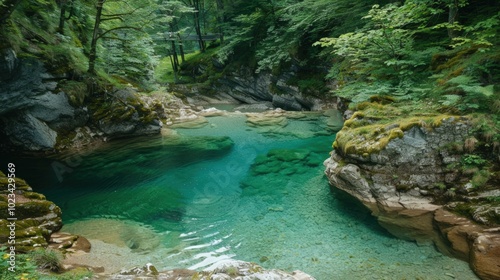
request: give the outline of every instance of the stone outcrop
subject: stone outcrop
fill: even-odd
[[[298,87],[289,85],[286,82],[293,73],[288,73],[275,76],[269,73],[253,73],[248,69],[240,69],[240,71],[231,74],[219,79],[219,85],[216,91],[221,91],[229,95],[242,103],[250,104],[255,103],[259,103],[264,101],[271,102],[274,107],[292,111],[313,110],[318,110],[323,108],[324,102],[316,98],[306,96],[300,91]]]
[[[129,136],[134,136],[152,134],[157,134],[161,131],[162,124],[159,119],[156,112],[151,110],[137,95],[133,89],[125,89],[114,92],[109,98],[104,97],[99,99],[100,102],[93,103],[90,107],[92,124],[93,122],[108,138],[115,138]]]
[[[40,151],[52,151],[73,146],[73,142],[77,146],[91,143],[96,140],[120,137],[159,133],[161,128],[159,119],[150,108],[139,99],[131,89],[118,90],[111,95],[88,98],[87,86],[84,82],[71,80],[67,74],[52,74],[40,60],[29,58],[19,59],[13,50],[7,48],[0,57],[0,122],[1,147],[7,150]],[[80,133],[88,129],[89,133]]]
[[[354,114],[338,134],[331,157],[325,161],[326,173],[331,185],[344,191],[356,198],[369,208],[382,226],[397,237],[422,243],[434,243],[441,252],[469,262],[472,269],[483,279],[500,279],[500,227],[494,228],[479,224],[446,210],[449,206],[438,203],[437,194],[443,195],[444,184],[453,185],[464,192],[466,188],[454,169],[447,167],[460,161],[460,155],[451,153],[447,147],[455,143],[463,143],[470,131],[470,125],[467,119],[443,116],[437,120],[433,127],[425,126],[425,122],[412,120],[414,124],[410,125],[406,122],[387,124],[382,127],[372,126],[374,137],[369,138],[361,128],[352,124],[360,115]],[[444,195],[456,192],[454,188],[448,190]],[[363,122],[370,122],[364,117]],[[357,128],[351,130],[348,126]]]
[[[62,227],[61,212],[60,208],[52,202],[46,200],[44,196],[38,193],[32,191],[31,187],[23,180],[18,178],[15,179],[15,190],[10,192],[8,187],[9,183],[8,177],[0,171],[0,246],[15,246],[15,250],[19,252],[26,252],[38,247],[47,247],[49,243],[51,234],[57,231]],[[15,206],[11,216],[9,208],[10,199],[15,199]],[[15,243],[9,243],[9,240],[15,240]],[[14,223],[14,228],[9,226]],[[12,218],[16,218],[13,222]]]
[[[216,85],[209,89],[205,84],[185,86],[186,85],[171,85],[171,90],[182,93],[189,98],[193,99],[196,104],[208,99],[215,103],[224,103],[228,100],[234,103],[253,104],[270,103],[273,107],[291,111],[311,111],[322,110],[328,108],[335,108],[334,100],[329,100],[317,98],[303,93],[297,86],[287,84],[287,81],[297,74],[292,70],[276,75],[266,72],[255,73],[249,68],[242,67],[239,70],[230,72],[217,80]]]

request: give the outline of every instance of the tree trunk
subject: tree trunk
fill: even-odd
[[[173,58],[174,62],[173,68],[174,72],[178,72],[179,64],[178,57],[176,49],[175,41],[171,41],[171,45]]]
[[[194,15],[194,23],[196,32],[198,36],[200,50],[201,52],[205,52],[205,45],[202,37],[200,21],[200,5],[199,0],[196,0],[193,2],[195,10]]]
[[[180,40],[180,36],[178,32],[177,32],[175,27],[176,25],[175,21],[169,23],[171,37],[170,40],[172,51],[171,53],[173,54],[173,64],[172,64],[174,72],[177,72],[179,67],[179,63],[178,58],[176,47],[176,42],[175,40],[177,36],[178,36]]]
[[[172,53],[171,53],[169,49],[169,53],[168,57],[169,56],[172,67],[173,70],[175,67],[175,64]],[[177,83],[178,79],[177,76],[177,72],[174,70],[174,83]]]
[[[96,10],[95,25],[94,26],[93,33],[90,50],[89,57],[88,71],[87,72],[93,75],[96,74],[95,69],[95,63],[97,56],[96,50],[97,42],[98,38],[99,40],[99,27],[100,25],[103,6],[106,0],[99,0],[97,1]]]
[[[64,35],[65,16],[66,12],[67,2],[66,0],[62,0],[61,3],[60,13],[59,22],[58,32],[63,35]]]
[[[449,6],[449,10],[448,23],[452,26],[455,22],[458,12],[458,0],[452,0]],[[456,37],[456,30],[453,30],[455,29],[449,27],[448,30],[448,35],[450,39],[452,39]]]
[[[179,49],[181,56],[181,62],[184,63],[185,61],[185,56],[183,46],[183,42],[180,36],[180,34],[178,34],[179,38]]]
[[[180,33],[178,32],[179,28],[178,27],[178,21],[174,18],[172,23],[170,27],[173,32],[175,26],[175,30],[177,30],[177,31],[176,33],[179,40],[179,49],[181,57],[181,62],[184,63],[185,61],[185,56],[183,46],[183,42]]]
[[[218,0],[216,1],[217,11],[217,17],[219,34],[220,42],[222,45],[224,42],[224,36],[223,27],[222,27],[225,21],[224,10],[224,4],[222,0]]]

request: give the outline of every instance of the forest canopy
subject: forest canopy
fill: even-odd
[[[435,0],[382,1],[313,0],[181,0],[175,1],[159,0],[0,0],[1,49],[12,48],[21,56],[38,57],[62,72],[69,71],[77,77],[95,75],[148,88],[159,82],[155,73],[161,61],[169,61],[175,74],[180,73],[183,64],[196,63],[202,60],[188,61],[196,53],[206,54],[227,68],[245,66],[257,73],[264,72],[277,73],[295,68],[296,75],[289,82],[312,94],[333,94],[357,103],[367,100],[374,95],[388,95],[403,100],[417,100],[430,97],[443,105],[463,112],[480,111],[500,112],[500,105],[498,89],[500,60],[499,41],[500,5],[499,1]],[[333,85],[334,90],[324,91],[326,84]]]

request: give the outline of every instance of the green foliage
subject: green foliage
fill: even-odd
[[[396,96],[400,99],[412,99],[417,100],[427,97],[436,98],[443,106],[465,112],[481,111],[486,112],[500,107],[498,88],[493,85],[499,82],[499,71],[500,51],[498,47],[499,5],[485,7],[485,3],[471,3],[460,1],[452,3],[445,1],[418,1],[408,0],[401,4],[374,5],[363,19],[367,21],[364,27],[350,32],[345,32],[337,37],[326,37],[313,44],[328,48],[335,57],[335,63],[327,77],[337,81],[340,87],[335,91],[336,95],[346,98],[355,103],[362,102],[375,93]],[[440,16],[455,9],[466,9],[469,5],[487,12],[484,16],[468,15],[471,19],[468,24]],[[444,28],[456,35],[447,41],[436,37],[438,31]],[[445,51],[447,45],[453,46],[455,50]],[[434,73],[428,71],[431,66]],[[465,10],[460,10],[460,16]]]
[[[38,268],[51,271],[56,272],[60,271],[62,265],[61,263],[63,257],[61,253],[52,249],[47,249],[39,248],[41,249],[32,250],[28,255],[31,260],[35,263]]]
[[[36,266],[31,260],[28,255],[24,254],[15,254],[15,267],[14,271],[9,271],[10,264],[7,262],[10,258],[9,254],[10,250],[6,247],[1,247],[0,251],[2,254],[2,258],[0,262],[0,279],[4,280],[31,279],[36,279],[38,274],[36,270]]]
[[[256,9],[248,14],[241,14],[233,19],[233,24],[228,29],[229,34],[226,39],[229,42],[221,48],[219,52],[219,59],[222,61],[227,61],[233,54],[237,54],[241,60],[254,55],[254,46],[265,29],[266,15],[262,9]]]
[[[88,279],[92,278],[93,273],[86,269],[77,269],[61,274],[46,274],[46,272],[39,271],[37,268],[51,271],[59,270],[62,256],[59,252],[48,249],[40,248],[31,252],[28,254],[15,254],[15,262],[16,266],[14,271],[10,271],[8,270],[10,266],[8,262],[9,259],[8,248],[3,246],[0,250],[2,253],[2,258],[0,264],[0,279],[5,280],[26,280],[30,279],[53,280],[65,280]]]
[[[499,153],[500,147],[498,147],[500,140],[500,115],[496,114],[489,115],[479,114],[474,114],[474,128],[473,133],[479,136],[480,139],[484,141],[486,146],[493,148],[493,152]]]
[[[153,46],[153,42],[149,36],[138,33],[131,33],[118,32],[115,35],[117,39],[108,39],[103,41],[103,47],[100,51],[101,55],[97,64],[109,74],[127,77],[133,80],[144,83],[151,82],[154,78],[154,70],[159,62],[158,58],[155,54]]]
[[[498,99],[498,94],[495,94],[493,85],[482,86],[477,80],[470,76],[464,75],[459,75],[459,76],[452,78],[445,83],[446,91],[447,92],[455,94],[443,94],[444,100],[440,100],[442,104],[448,106],[456,106],[459,110],[467,112],[468,111],[487,111],[491,103]]]
[[[345,61],[329,77],[342,78],[343,86],[338,92],[338,94],[355,102],[360,102],[375,94],[402,96],[412,94],[416,97],[421,96],[427,89],[421,85],[421,74],[416,75],[416,71],[424,72],[432,53],[436,51],[436,47],[419,50],[414,47],[414,38],[419,31],[418,27],[432,12],[426,5],[416,1],[406,1],[404,5],[389,4],[385,6],[374,5],[363,19],[369,20],[363,28],[353,32],[345,33],[336,38],[324,38],[314,44],[323,47],[330,47],[335,55],[340,57]]]
[[[464,25],[456,22],[452,23],[442,23],[435,26],[432,28],[447,28],[461,33],[461,36],[453,37],[450,46],[454,48],[461,47],[465,47],[478,46],[480,52],[486,51],[494,45],[496,40],[495,38],[500,30],[500,11],[499,13],[494,14],[471,25]]]
[[[61,91],[65,92],[68,97],[69,101],[70,104],[75,107],[75,108],[83,105],[84,101],[88,94],[86,86],[86,84],[82,82],[68,80],[64,80],[58,83],[58,87]]]
[[[461,159],[461,164],[468,168],[473,167],[481,167],[487,163],[487,161],[480,156],[475,154],[464,154]]]

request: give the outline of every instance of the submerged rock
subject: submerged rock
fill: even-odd
[[[246,113],[247,118],[247,122],[249,126],[255,127],[264,126],[278,126],[283,127],[287,125],[288,121],[285,115],[285,111],[278,109],[277,110],[264,112],[264,113]]]
[[[226,279],[242,280],[247,279],[266,280],[270,279],[277,280],[314,280],[315,278],[301,271],[296,270],[291,273],[275,269],[265,269],[254,263],[247,262],[229,259],[220,261],[214,264],[200,272],[186,269],[177,269],[158,272],[154,265],[149,263],[142,267],[137,267],[123,271],[118,274],[107,276],[108,279],[151,279],[182,280],[188,280],[197,279],[201,280]]]

